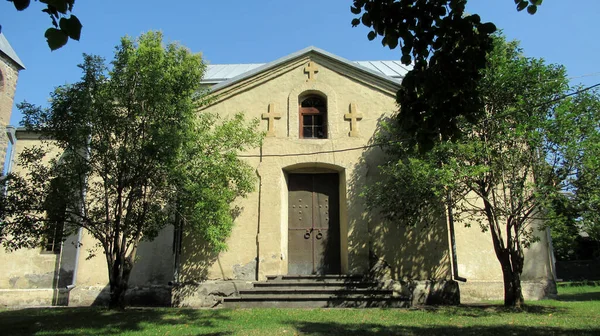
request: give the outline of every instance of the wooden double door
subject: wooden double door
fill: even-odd
[[[288,174],[288,181],[289,190],[288,209],[288,274],[292,275],[326,274],[340,274],[340,231],[339,208],[339,176],[335,173],[323,173],[321,174]]]

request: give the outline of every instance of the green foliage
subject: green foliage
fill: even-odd
[[[570,159],[573,163],[574,169],[574,174],[571,180],[575,196],[574,200],[581,215],[579,223],[583,231],[587,233],[592,240],[600,243],[600,111],[600,102],[599,93],[595,91],[587,91],[568,100],[563,112],[566,122],[574,122],[582,126],[575,132],[570,134],[575,148],[571,153]]]
[[[47,29],[44,35],[51,50],[59,49],[67,43],[69,38],[78,41],[81,34],[82,24],[76,16],[71,14],[67,17],[70,12],[72,12],[75,0],[39,0],[39,2],[44,4],[47,6],[41,11],[46,13],[50,16],[53,27]],[[7,0],[12,2],[18,11],[22,11],[28,8],[31,2],[30,0]]]
[[[596,167],[593,159],[588,159],[597,143],[599,108],[600,97],[592,92],[565,99],[560,99],[569,88],[564,67],[545,64],[543,60],[524,57],[516,42],[507,42],[501,37],[493,37],[493,49],[487,57],[488,64],[477,83],[484,105],[477,120],[458,119],[460,138],[449,141],[440,138],[428,152],[422,152],[417,144],[411,141],[402,124],[403,112],[399,114],[380,136],[382,141],[392,144],[387,149],[390,159],[382,168],[383,181],[366,190],[367,200],[371,208],[379,208],[388,219],[403,218],[412,226],[438,211],[441,204],[451,205],[455,221],[467,225],[476,224],[484,231],[490,232],[496,253],[504,272],[519,289],[524,255],[522,251],[538,239],[534,229],[542,219],[556,218],[557,204],[566,190],[582,180],[586,167]],[[591,178],[598,182],[598,174],[590,173]],[[506,304],[518,304],[519,298],[514,301]],[[585,186],[594,185],[586,181]]]
[[[255,188],[255,175],[250,166],[240,160],[237,155],[240,151],[259,145],[263,135],[256,132],[259,121],[255,120],[248,124],[244,122],[244,118],[241,113],[228,120],[220,121],[218,116],[202,113],[195,122],[183,151],[186,159],[178,168],[176,182],[178,186],[178,210],[183,216],[186,223],[194,223],[188,226],[191,231],[197,233],[218,252],[226,248],[225,239],[230,235],[233,224],[233,216],[238,210],[231,208],[231,204],[237,197],[244,196]]]
[[[554,207],[549,210],[559,219],[550,221],[551,226],[558,252],[557,257],[567,260],[580,256],[581,242],[580,232],[587,234],[592,241],[600,243],[600,134],[600,93],[593,90],[586,90],[564,100],[556,111],[557,116],[554,127],[567,130],[553,141],[563,143],[563,149],[561,153],[564,167],[560,172],[567,195]]]
[[[352,26],[362,24],[372,29],[367,36],[372,41],[377,35],[381,36],[383,45],[393,49],[399,46],[402,53],[401,62],[414,67],[403,80],[401,87],[397,94],[397,101],[401,107],[399,125],[404,134],[420,145],[420,150],[429,150],[440,137],[444,140],[458,138],[461,134],[459,125],[461,121],[475,122],[482,117],[484,103],[478,83],[482,75],[481,71],[486,65],[486,54],[490,52],[492,45],[491,35],[496,29],[495,24],[482,22],[478,14],[469,15],[464,11],[468,0],[354,0],[351,10],[357,17],[352,20]],[[515,0],[518,11],[526,8],[530,14],[535,13],[542,0]]]
[[[112,293],[118,287],[124,291],[140,239],[151,240],[177,217],[184,221],[184,229],[200,234],[217,252],[223,250],[233,224],[234,209],[229,206],[235,198],[254,189],[254,175],[249,166],[237,157],[237,153],[260,143],[262,135],[255,131],[257,121],[247,123],[241,115],[225,120],[204,112],[198,114],[197,109],[208,101],[199,85],[205,68],[201,57],[176,44],[162,45],[162,33],[150,32],[135,40],[123,38],[109,69],[101,57],[84,55],[82,80],[74,84],[58,87],[52,94],[51,107],[45,110],[24,102],[18,106],[24,114],[23,125],[49,139],[43,146],[26,150],[19,158],[19,165],[26,174],[12,174],[3,182],[9,190],[1,200],[3,221],[1,231],[4,246],[10,249],[39,245],[52,216],[46,214],[63,212],[70,227],[83,227],[98,240],[107,258]],[[51,151],[52,146],[58,148],[58,156]]]
[[[554,250],[554,254],[557,260],[573,260],[577,259],[579,247],[578,249],[580,235],[579,234],[580,228],[578,227],[577,220],[580,216],[580,213],[576,207],[573,199],[573,195],[565,193],[563,194],[557,194],[555,199],[551,200],[547,206],[547,218],[546,223],[551,229],[552,242]]]

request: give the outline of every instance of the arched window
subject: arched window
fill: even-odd
[[[323,139],[327,138],[327,109],[326,100],[320,96],[310,95],[301,99],[300,103],[299,112],[300,138],[311,139]]]

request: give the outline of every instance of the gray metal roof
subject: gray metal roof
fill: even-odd
[[[25,69],[25,66],[9,43],[4,34],[0,32],[0,51],[3,53],[17,64],[21,69]]]
[[[399,61],[348,61],[340,57],[315,47],[309,47],[269,63],[230,64],[208,64],[204,77],[203,82],[209,84],[218,84],[230,80],[234,78],[239,79],[248,77],[259,72],[273,67],[286,61],[300,56],[309,52],[315,52],[336,60],[340,62],[345,63],[377,76],[399,83],[399,82],[412,67],[406,66]]]
[[[404,77],[408,71],[412,70],[412,66],[403,65],[400,61],[359,61],[353,62],[369,69],[380,72],[386,76],[400,79]]]
[[[203,80],[203,82],[210,83],[219,83],[247,72],[264,65],[264,63],[251,63],[247,64],[208,64]]]

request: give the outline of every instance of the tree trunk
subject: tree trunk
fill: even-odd
[[[500,262],[502,267],[504,287],[504,306],[509,307],[520,308],[523,306],[524,302],[521,285],[520,272],[514,271],[513,268],[520,269],[520,267],[513,267],[516,265],[511,265],[511,259],[507,256],[504,258],[500,258]],[[517,259],[516,262],[520,262]]]
[[[120,262],[115,262],[112,273],[113,275],[110,279],[110,294],[109,309],[124,309],[126,305],[125,295],[128,288],[128,283],[131,271],[133,265],[127,258],[123,258],[125,259]]]

